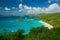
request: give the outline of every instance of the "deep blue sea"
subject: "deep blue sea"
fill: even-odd
[[[42,22],[41,24],[38,20],[34,20],[33,18],[17,18],[7,17],[9,18],[3,17],[5,18],[0,18],[0,32],[4,32],[5,30],[8,31],[15,32],[20,29],[21,29],[25,30],[25,34],[28,34],[29,33],[31,28],[35,28],[40,27],[42,26]],[[21,20],[23,21],[20,21]]]

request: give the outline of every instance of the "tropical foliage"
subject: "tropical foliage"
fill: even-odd
[[[23,34],[24,31],[23,30],[19,30],[16,32],[11,32],[6,35],[0,35],[0,40],[60,40],[60,27],[58,28],[49,29],[44,27],[39,27],[41,28],[37,27],[39,28],[33,28],[31,29],[29,34]]]

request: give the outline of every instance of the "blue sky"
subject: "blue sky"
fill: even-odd
[[[17,15],[25,13],[29,14],[30,13],[43,13],[48,12],[46,13],[51,12],[49,13],[54,12],[60,12],[60,1],[58,0],[0,0],[0,14],[4,14],[3,15],[7,14],[11,14],[16,15],[17,13]],[[45,9],[46,11],[44,11]],[[49,11],[47,11],[47,10],[48,10]]]
[[[51,4],[56,3],[60,4],[60,1],[58,0],[21,0],[23,1],[19,0],[0,0],[0,7],[19,7],[17,6],[21,3],[25,5],[36,7],[46,7],[50,5]],[[48,2],[51,1],[51,3]]]

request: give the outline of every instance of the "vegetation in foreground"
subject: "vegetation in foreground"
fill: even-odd
[[[38,20],[42,20],[54,26],[55,27],[60,27],[60,11],[59,13],[55,13],[49,14],[42,14],[38,15],[38,17],[34,19]]]
[[[24,31],[23,30],[19,30],[16,32],[8,32],[10,33],[5,32],[2,34],[0,34],[0,40],[60,40],[60,13],[56,13],[54,14],[48,14],[42,15],[38,15],[38,19],[37,17],[36,20],[42,20],[47,22],[54,26],[54,28],[50,29],[43,27],[38,28],[40,27],[37,28],[32,28],[30,31],[30,33],[25,35],[24,33],[23,35]]]
[[[39,28],[32,28],[30,31],[30,33],[25,35],[24,33],[23,35],[24,31],[23,30],[19,30],[16,32],[11,32],[7,34],[5,33],[1,35],[0,36],[0,40],[60,40],[60,27],[58,28],[49,29],[44,27],[39,27],[41,28],[37,27]]]

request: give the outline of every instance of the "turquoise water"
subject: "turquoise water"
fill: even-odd
[[[25,30],[25,34],[27,34],[31,31],[29,30],[34,27],[34,28],[39,27],[43,26],[41,25],[43,24],[38,21],[39,20],[28,19],[24,19],[21,21],[15,21],[16,19],[13,20],[13,19],[8,20],[8,19],[4,20],[0,20],[0,32],[2,32],[6,30],[8,31],[15,32],[19,29],[21,29]]]

